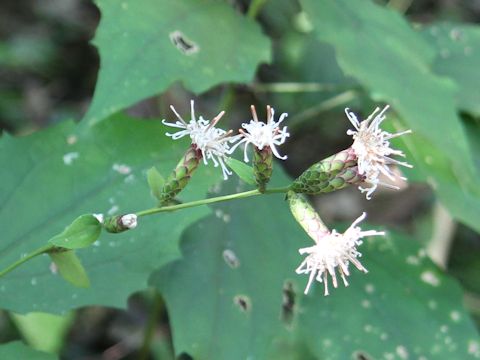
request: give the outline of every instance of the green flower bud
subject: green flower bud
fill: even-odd
[[[137,214],[127,214],[125,215],[121,215],[109,217],[104,220],[103,226],[107,232],[114,233],[118,233],[135,228],[137,225]]]
[[[160,205],[163,206],[168,204],[173,201],[176,196],[185,188],[193,173],[197,168],[202,157],[202,154],[195,144],[192,144],[186,152],[183,157],[166,180],[160,196]]]
[[[357,160],[353,150],[349,148],[325,159],[313,165],[309,168],[294,181],[291,186],[291,190],[299,193],[312,194],[326,193],[342,189],[351,184],[357,184],[363,181],[365,177],[358,173]]]
[[[266,186],[270,179],[272,174],[273,168],[272,151],[270,147],[264,147],[261,151],[259,148],[255,147],[253,163],[254,167],[254,172],[256,181],[259,191],[263,193],[265,190]]]

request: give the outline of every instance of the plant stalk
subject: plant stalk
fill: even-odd
[[[47,252],[55,247],[54,246],[53,244],[48,244],[39,248],[28,254],[24,257],[18,260],[0,272],[0,277],[4,276],[5,275],[10,272],[24,263],[37,256]]]
[[[135,214],[139,217],[164,212],[170,212],[187,208],[221,202],[237,199],[247,198],[252,196],[263,195],[259,190],[252,190],[248,191],[239,193],[226,195],[212,198],[199,200],[181,204],[157,208],[153,208],[141,211]],[[266,189],[263,194],[283,193],[287,192],[289,189],[289,187],[283,187],[277,188]]]

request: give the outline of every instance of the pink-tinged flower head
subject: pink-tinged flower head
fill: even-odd
[[[391,165],[399,165],[411,168],[410,164],[393,159],[392,156],[406,157],[402,151],[390,148],[390,139],[412,132],[409,130],[393,134],[380,129],[380,125],[385,118],[385,113],[389,107],[388,105],[381,110],[377,107],[373,113],[365,120],[359,121],[354,113],[347,108],[345,110],[347,117],[355,128],[355,130],[348,130],[347,134],[352,136],[354,140],[352,147],[357,157],[359,174],[365,176],[365,182],[371,186],[367,188],[359,187],[362,192],[366,192],[367,199],[370,199],[379,184],[380,185],[399,190],[398,186],[380,181],[379,176],[383,174],[394,183],[397,179],[407,180],[393,171]]]

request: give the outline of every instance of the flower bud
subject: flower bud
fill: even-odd
[[[195,144],[192,144],[182,158],[165,182],[160,197],[160,205],[163,206],[171,202],[175,197],[179,193],[185,188],[193,173],[197,168],[202,157],[202,154]]]
[[[326,193],[342,189],[351,184],[356,184],[360,183],[364,180],[364,176],[360,175],[358,171],[356,157],[351,147],[327,158],[313,165],[302,173],[291,185],[291,190],[299,193],[312,194]]]
[[[128,215],[123,215],[120,219],[122,225],[127,228],[130,229],[132,229],[136,227],[137,225],[137,215],[135,214],[126,214]]]
[[[137,214],[127,214],[125,215],[121,215],[110,217],[105,219],[103,225],[106,230],[111,233],[119,233],[127,230],[134,229],[137,225]]]
[[[254,167],[254,173],[256,181],[259,191],[263,193],[265,191],[266,185],[269,181],[271,177],[273,169],[273,164],[272,149],[269,147],[265,147],[261,150],[255,146],[253,163]]]

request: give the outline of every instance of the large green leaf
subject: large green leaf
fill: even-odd
[[[433,66],[433,70],[438,74],[452,78],[457,84],[460,90],[457,96],[457,102],[460,109],[478,116],[480,115],[480,72],[477,70],[480,63],[480,27],[473,25],[443,23],[431,25],[423,29],[422,33],[429,43],[434,45],[437,53]]]
[[[375,4],[371,1],[327,0],[323,1],[309,0],[301,0],[303,6],[315,27],[314,31],[318,39],[333,45],[340,66],[346,74],[355,78],[370,91],[373,99],[389,102],[413,130],[427,139],[440,149],[452,160],[452,166],[458,171],[472,168],[472,163],[465,134],[456,112],[456,90],[453,83],[447,79],[439,77],[432,72],[432,64],[436,51],[423,39],[421,35],[413,30],[402,16],[394,11]]]
[[[217,84],[225,82],[248,82],[252,80],[258,63],[270,61],[270,44],[256,23],[235,12],[233,8],[223,2],[212,0],[179,0],[175,1],[157,0],[125,0],[121,1],[97,0],[102,16],[94,42],[100,53],[101,65],[94,97],[86,118],[89,122],[94,123],[121,109],[125,108],[140,100],[166,90],[173,82],[182,81],[186,87],[196,93],[204,91]]]
[[[151,283],[159,288],[166,300],[172,325],[176,353],[187,352],[197,360],[235,359],[360,359],[362,353],[369,359],[410,358],[461,359],[474,355],[480,356],[477,332],[462,305],[462,293],[456,282],[447,276],[425,257],[425,252],[410,238],[393,234],[369,239],[360,248],[363,254],[362,261],[370,272],[366,275],[352,269],[351,287],[334,289],[329,297],[324,297],[322,285],[317,282],[308,296],[302,295],[308,277],[296,275],[295,270],[302,260],[297,249],[314,244],[292,218],[282,195],[270,195],[217,205],[214,214],[199,221],[186,231],[182,240],[183,259],[166,265],[151,278]],[[282,176],[280,183],[286,184],[289,180]]]
[[[151,196],[146,177],[147,170],[154,165],[164,174],[168,174],[188,147],[188,142],[174,142],[164,135],[166,128],[158,121],[140,121],[117,115],[95,127],[77,126],[71,122],[66,122],[27,137],[13,138],[7,135],[0,140],[0,166],[4,169],[0,186],[0,225],[2,232],[0,247],[0,269],[5,267],[25,254],[47,243],[48,239],[61,232],[79,215],[87,213],[119,214],[133,212],[156,205],[156,200]],[[120,234],[103,234],[91,247],[76,251],[91,280],[91,288],[79,289],[64,281],[56,271],[47,255],[37,257],[0,279],[0,307],[19,312],[41,311],[58,312],[90,304],[96,304],[123,307],[130,293],[146,288],[149,272],[178,256],[177,241],[184,228],[208,212],[208,208],[196,208],[180,212],[141,218],[136,229]],[[190,185],[179,197],[184,200],[202,199],[208,186],[221,177],[219,170],[202,166],[194,176]]]
[[[26,346],[20,341],[16,341],[5,344],[0,345],[0,359],[17,359],[40,360],[51,360],[58,359],[58,357],[53,355],[38,351],[32,349]]]

